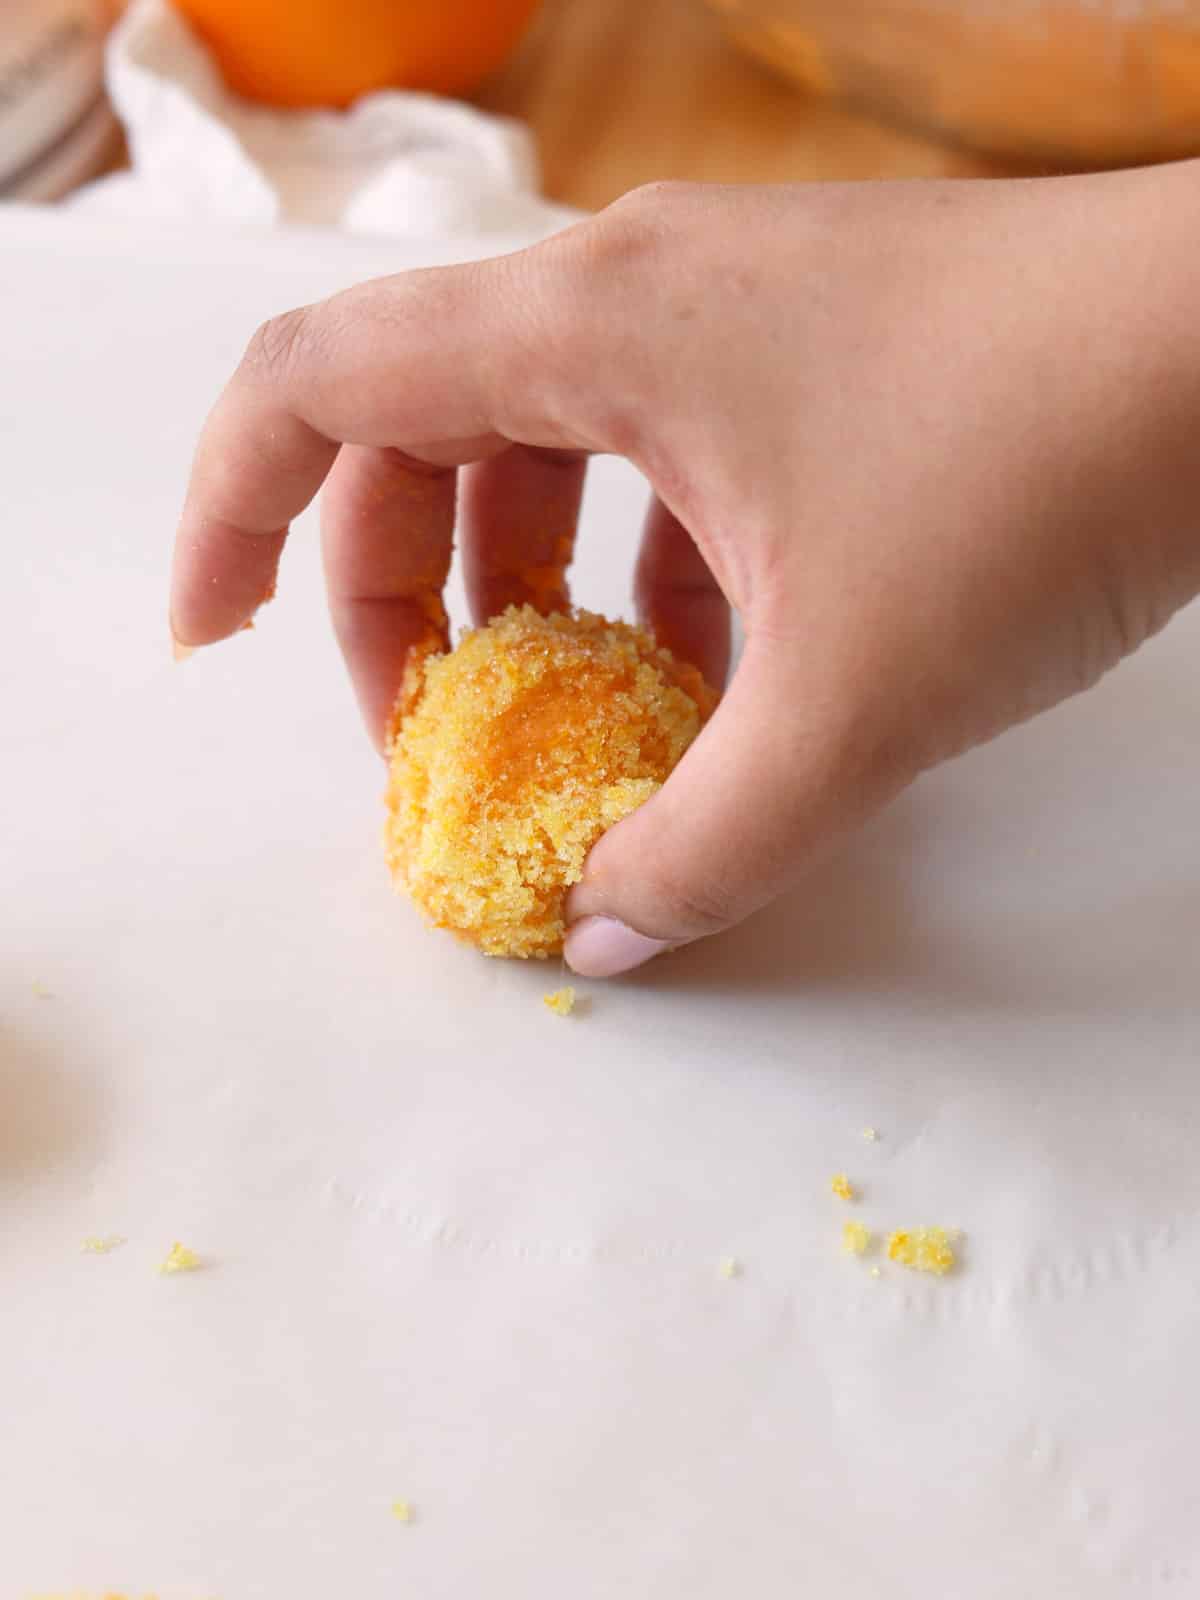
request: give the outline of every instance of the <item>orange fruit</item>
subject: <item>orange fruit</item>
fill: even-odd
[[[346,106],[364,93],[392,86],[454,95],[468,91],[504,61],[537,7],[538,0],[175,0],[176,6],[213,53],[231,90],[246,97],[282,107]]]

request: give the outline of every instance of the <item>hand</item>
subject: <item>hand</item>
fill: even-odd
[[[264,325],[209,419],[199,445],[176,552],[171,618],[178,640],[205,645],[236,631],[269,593],[288,523],[324,485],[323,538],[332,616],[372,734],[381,739],[410,647],[445,635],[439,596],[450,562],[457,476],[462,472],[461,541],[473,614],[481,621],[510,602],[566,603],[564,576],[588,453],[625,454],[655,486],[635,582],[640,609],[664,642],[721,682],[728,657],[728,604],[744,619],[746,650],[718,712],[659,795],[601,839],[570,898],[567,960],[584,975],[605,975],[735,923],[799,878],[817,855],[926,769],[1094,682],[1200,587],[1200,163],[1066,180],[746,188],[653,186],[533,249],[494,261],[380,279]]]

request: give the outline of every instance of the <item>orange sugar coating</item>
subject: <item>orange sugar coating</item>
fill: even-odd
[[[519,580],[535,610],[546,616],[566,608],[566,574],[573,552],[573,538],[565,536],[555,539],[553,559],[544,565],[520,568]]]
[[[917,1227],[893,1232],[887,1242],[887,1252],[889,1259],[912,1269],[936,1275],[945,1275],[955,1268],[957,1260],[954,1244],[958,1236],[956,1232],[939,1227]]]
[[[561,1016],[568,1016],[574,1011],[576,1000],[576,992],[573,986],[568,985],[543,996],[543,1004],[552,1012]]]
[[[200,1259],[193,1250],[179,1242],[175,1242],[165,1259],[157,1269],[161,1275],[174,1275],[198,1270],[201,1265]]]
[[[544,957],[560,951],[564,937],[563,904],[567,888],[580,879],[585,856],[600,834],[654,794],[695,738],[716,700],[696,669],[677,661],[642,630],[585,612],[544,616],[526,606],[508,610],[485,627],[468,632],[450,654],[419,654],[409,669],[397,709],[390,759],[385,846],[389,868],[433,924],[445,927],[492,956]]]
[[[870,1229],[863,1223],[856,1221],[847,1221],[842,1227],[842,1248],[848,1254],[863,1255],[870,1249],[873,1239]]]

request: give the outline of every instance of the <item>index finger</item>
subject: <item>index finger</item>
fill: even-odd
[[[493,454],[512,440],[558,447],[590,447],[590,443],[570,435],[553,400],[546,406],[550,374],[530,383],[530,351],[539,348],[561,355],[564,345],[555,317],[554,274],[534,270],[529,250],[516,256],[376,280],[268,322],[259,330],[201,432],[176,542],[171,593],[171,630],[181,645],[210,644],[238,630],[270,594],[289,523],[313,500],[343,444],[392,448],[435,466],[453,466]]]

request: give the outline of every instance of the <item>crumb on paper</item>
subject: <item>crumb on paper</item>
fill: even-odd
[[[846,1253],[861,1256],[868,1251],[872,1243],[872,1232],[866,1225],[857,1221],[848,1221],[842,1227],[842,1247]]]
[[[168,1255],[158,1268],[160,1274],[167,1275],[195,1271],[202,1265],[199,1257],[193,1250],[175,1241]]]
[[[889,1259],[914,1270],[937,1275],[945,1275],[953,1270],[957,1262],[954,1245],[958,1235],[955,1231],[939,1227],[916,1227],[893,1232],[888,1238],[887,1253]]]
[[[552,1012],[561,1016],[567,1016],[574,1010],[576,1003],[576,989],[569,985],[543,995],[543,1004]]]
[[[830,1187],[833,1194],[844,1201],[854,1201],[857,1197],[856,1191],[845,1173],[839,1172],[830,1179]]]
[[[34,980],[31,986],[31,992],[37,998],[46,1000],[54,998],[53,991],[39,980]]]
[[[408,1500],[395,1500],[392,1505],[392,1515],[398,1521],[405,1524],[411,1523],[414,1519],[414,1508]]]
[[[874,1279],[879,1279],[882,1275],[882,1269],[877,1265],[875,1265],[870,1268],[870,1276]]]
[[[862,1128],[861,1135],[864,1141],[872,1143],[877,1142],[879,1138],[879,1134],[876,1128],[870,1126]]]
[[[122,1247],[128,1241],[122,1236],[114,1234],[105,1236],[89,1236],[84,1239],[82,1246],[83,1254],[106,1255]]]
[[[740,1277],[743,1270],[741,1262],[732,1256],[722,1257],[718,1264],[717,1273],[721,1279],[730,1280]]]

